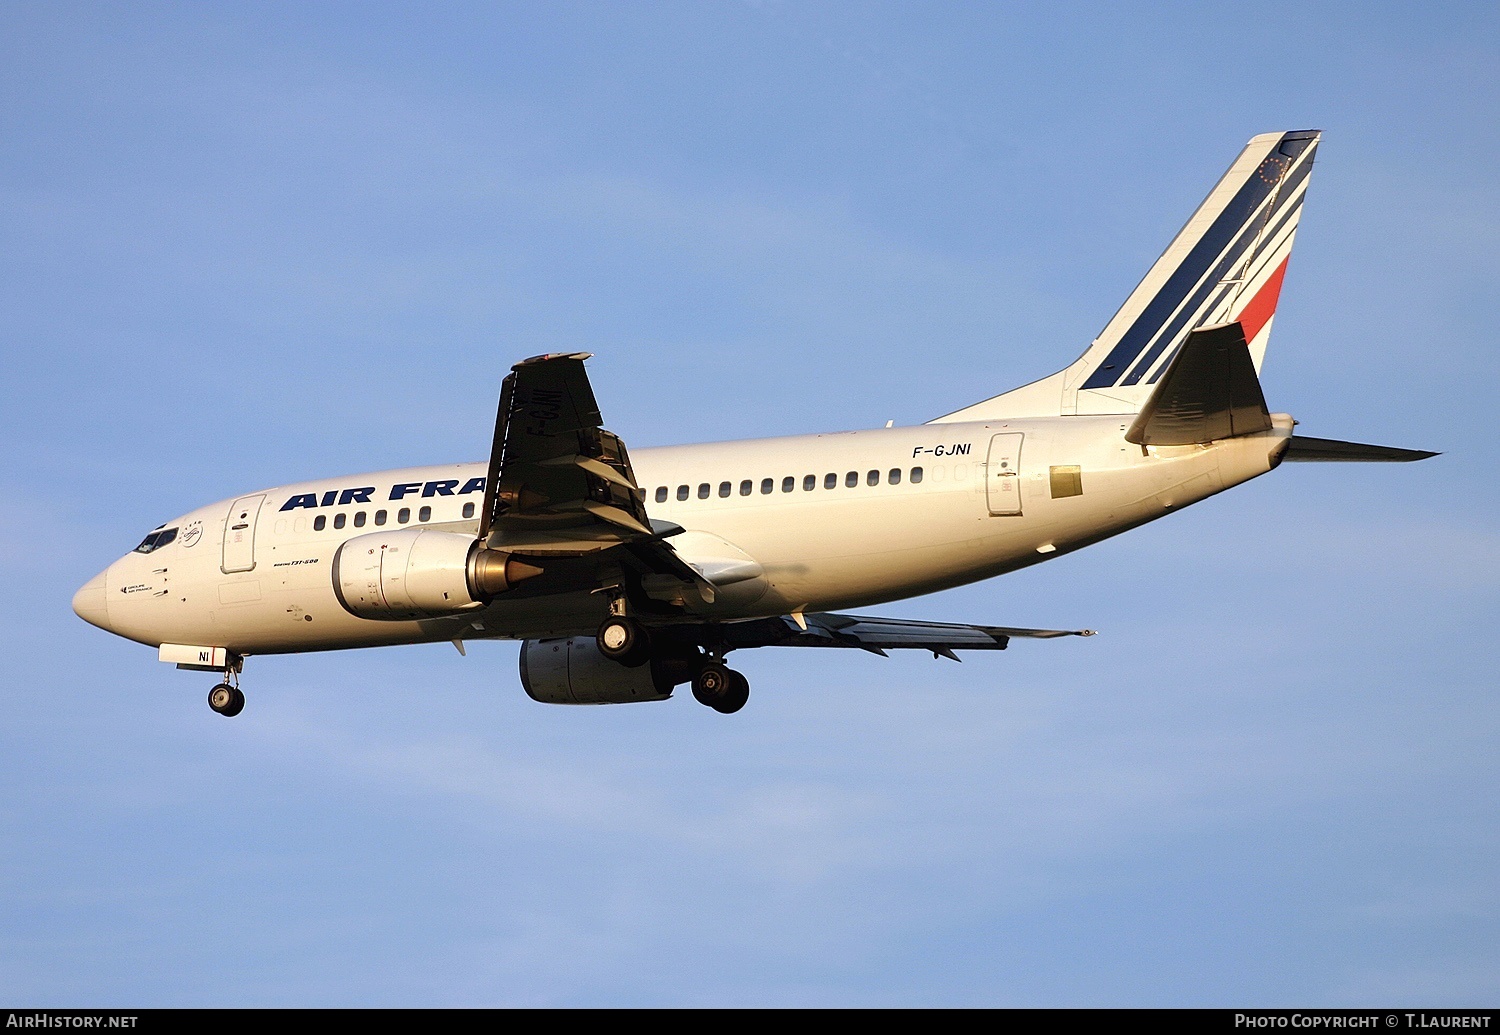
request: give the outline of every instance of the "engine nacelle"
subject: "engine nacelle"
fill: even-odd
[[[483,607],[489,600],[527,578],[540,574],[542,570],[501,551],[488,549],[471,535],[423,528],[408,528],[357,536],[344,542],[335,554],[332,567],[333,588],[343,608],[358,617],[381,620],[408,620],[452,615]]]
[[[656,661],[637,667],[626,667],[601,655],[593,636],[580,636],[563,639],[528,640],[523,642],[520,654],[520,677],[527,694],[540,703],[573,705],[623,703],[664,700],[671,696],[673,683],[666,667]]]

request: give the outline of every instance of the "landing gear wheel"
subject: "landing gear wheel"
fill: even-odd
[[[225,683],[221,683],[212,688],[208,697],[208,703],[212,710],[226,717],[232,717],[237,715],[244,709],[245,699],[243,693],[237,688]]]
[[[611,615],[602,623],[596,636],[597,647],[601,655],[626,667],[638,667],[649,661],[651,653],[649,635],[640,623],[627,617]]]
[[[716,707],[717,703],[728,687],[730,670],[725,666],[716,662],[709,662],[702,667],[697,675],[692,681],[691,687],[694,698],[700,703],[709,707]]]
[[[748,679],[737,671],[729,670],[730,684],[722,701],[714,706],[720,713],[731,714],[743,708],[748,701],[750,690]]]
[[[705,664],[692,683],[692,694],[697,701],[723,714],[731,714],[743,708],[749,698],[749,682],[743,675],[716,661]]]

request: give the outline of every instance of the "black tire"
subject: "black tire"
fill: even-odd
[[[229,708],[221,713],[227,717],[235,717],[243,711],[245,704],[245,698],[242,692],[237,688],[233,688],[233,702]]]
[[[732,714],[743,708],[748,701],[750,690],[748,679],[742,674],[733,670],[726,670],[730,678],[728,686],[720,701],[712,707],[723,714]]]
[[[704,664],[692,681],[692,694],[699,703],[718,710],[729,688],[731,681],[731,670],[716,661]]]
[[[601,625],[596,636],[596,645],[600,655],[627,667],[639,667],[650,660],[651,652],[649,635],[641,624],[632,619],[618,616],[610,616]]]
[[[693,696],[701,703],[723,714],[731,714],[740,710],[747,703],[750,691],[748,679],[740,673],[716,662],[706,663],[692,683]]]
[[[242,692],[226,683],[222,683],[214,686],[209,692],[208,701],[210,708],[217,713],[231,718],[241,712],[244,706],[244,698]]]

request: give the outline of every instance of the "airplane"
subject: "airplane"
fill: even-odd
[[[245,707],[238,677],[248,656],[448,641],[520,639],[520,683],[531,699],[556,705],[663,701],[685,683],[699,702],[728,715],[747,704],[750,683],[724,661],[732,651],[769,646],[925,650],[957,661],[957,650],[1004,650],[1012,639],[1093,635],[1089,631],[923,622],[843,613],[994,577],[1071,553],[1295,461],[1414,461],[1437,453],[1298,436],[1292,416],[1268,411],[1259,376],[1321,132],[1293,131],[1254,136],[1106,326],[1075,362],[1047,377],[915,426],[647,449],[630,454],[621,438],[605,428],[580,353],[549,354],[517,362],[502,383],[489,460],[369,473],[262,489],[199,508],[161,525],[76,592],[74,611],[95,626],[157,649],[159,661],[223,675],[208,696],[213,711],[232,717]]]

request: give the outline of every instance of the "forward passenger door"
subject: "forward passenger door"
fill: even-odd
[[[253,570],[255,566],[254,545],[258,516],[266,494],[259,494],[235,500],[228,512],[225,522],[222,549],[221,572],[228,574]]]

